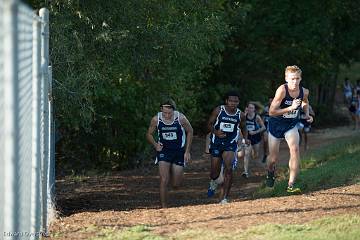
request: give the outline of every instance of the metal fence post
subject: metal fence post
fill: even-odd
[[[48,193],[47,197],[48,211],[48,222],[51,222],[52,219],[55,218],[55,208],[54,204],[55,200],[54,198],[55,194],[55,124],[53,118],[53,107],[52,84],[52,68],[50,65],[48,68],[49,91],[48,97],[49,105],[49,152],[48,179]]]
[[[4,133],[3,161],[3,171],[4,175],[3,182],[4,186],[3,201],[4,207],[3,214],[6,218],[3,222],[3,232],[15,232],[19,230],[19,220],[18,216],[19,200],[17,195],[19,187],[19,182],[16,176],[16,171],[19,166],[19,155],[18,151],[19,147],[19,117],[18,113],[19,109],[18,96],[18,48],[17,44],[18,39],[17,30],[17,21],[18,5],[16,0],[4,1],[3,30],[2,28],[4,39],[4,56],[8,56],[4,64],[4,79],[3,77],[4,91],[3,101],[4,107],[4,116],[7,116],[3,119],[4,125],[2,126]]]
[[[48,187],[48,177],[49,141],[49,108],[48,95],[49,85],[48,80],[49,50],[49,13],[47,9],[41,8],[39,14],[42,20],[41,31],[42,36],[41,39],[41,55],[42,83],[42,107],[43,121],[42,144],[43,149],[42,152],[43,154],[41,159],[42,163],[42,198],[42,231],[47,232],[48,223],[47,219],[48,211],[47,197]]]
[[[41,54],[40,49],[41,45],[40,40],[40,19],[34,16],[33,25],[33,64],[32,89],[33,93],[32,104],[32,117],[33,115],[32,124],[32,185],[31,208],[31,232],[35,233],[40,231],[41,217],[40,183],[41,171],[41,165],[40,158],[41,160],[40,143],[40,94],[41,72]]]

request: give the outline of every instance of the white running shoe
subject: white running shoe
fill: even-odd
[[[222,200],[221,200],[219,204],[228,204],[229,203],[227,199],[225,198]]]

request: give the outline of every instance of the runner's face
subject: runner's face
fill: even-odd
[[[232,110],[235,110],[237,107],[239,103],[239,98],[236,96],[229,96],[227,100],[226,99],[226,103],[227,107],[228,107]]]
[[[296,90],[299,86],[301,79],[302,79],[300,73],[295,73],[287,72],[285,76],[285,79],[288,84],[288,88],[291,90]]]
[[[166,107],[161,107],[162,115],[165,120],[171,120],[173,119],[174,111],[172,108]]]
[[[255,112],[255,106],[253,104],[249,104],[247,108],[249,114],[250,112],[251,114]]]

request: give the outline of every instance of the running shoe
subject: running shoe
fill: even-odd
[[[243,172],[242,174],[242,178],[243,177],[246,179],[250,178],[249,177],[249,173],[247,172]]]
[[[294,186],[294,183],[293,185],[289,185],[287,188],[287,192],[290,193],[294,194],[301,193],[301,189],[298,187]]]
[[[266,178],[266,186],[269,187],[273,187],[275,182],[275,175],[274,171],[268,171]]]
[[[218,203],[220,204],[227,204],[230,202],[225,198]]]
[[[207,196],[210,197],[214,196],[214,195],[218,184],[214,181],[216,180],[211,180],[209,184],[208,193],[207,191]]]

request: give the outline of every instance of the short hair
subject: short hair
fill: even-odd
[[[232,90],[228,91],[225,95],[225,100],[228,100],[230,96],[235,96],[239,98],[240,100],[240,96],[238,92],[234,90]]]
[[[295,65],[291,65],[293,66],[287,66],[285,69],[285,76],[288,72],[293,73],[299,73],[300,75],[302,74],[302,70],[297,66]]]
[[[162,102],[160,105],[160,107],[165,107],[172,108],[174,111],[176,108],[176,104],[174,100],[170,98],[169,98],[167,99],[166,99],[163,101]]]

